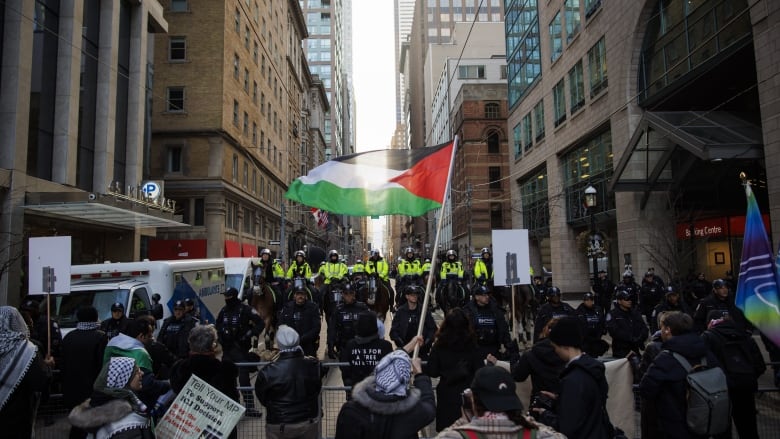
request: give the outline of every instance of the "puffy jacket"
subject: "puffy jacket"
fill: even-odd
[[[255,390],[258,400],[267,408],[267,424],[292,424],[319,417],[319,396],[322,386],[320,364],[316,358],[304,356],[302,350],[282,351],[276,360],[262,368],[259,372],[255,384]]]
[[[475,263],[473,271],[474,273],[474,278],[478,280],[482,279],[486,281],[493,281],[494,273],[492,263],[492,259],[487,261],[481,259],[477,259]]]
[[[369,259],[365,266],[365,272],[370,275],[375,273],[384,281],[388,280],[389,267],[387,262],[383,259],[373,260]]]

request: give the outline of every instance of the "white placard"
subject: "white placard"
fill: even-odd
[[[528,229],[512,229],[510,230],[492,230],[493,255],[492,253],[494,276],[494,285],[501,286],[531,284]]]
[[[241,405],[196,376],[192,375],[157,425],[155,431],[156,438],[163,439],[227,438],[242,416],[246,409]]]
[[[38,237],[29,239],[29,269],[27,274],[28,280],[28,294],[42,294],[46,293],[43,283],[43,267],[53,267],[55,280],[52,294],[69,294],[70,290],[71,260],[71,236],[56,236],[54,237]]]

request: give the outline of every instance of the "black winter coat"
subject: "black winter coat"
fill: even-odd
[[[644,344],[648,337],[649,330],[643,318],[638,309],[634,308],[628,310],[624,310],[619,306],[617,306],[607,315],[606,328],[609,334],[612,338],[612,355],[616,358],[624,358],[631,350],[639,354],[644,347]]]
[[[755,392],[758,388],[757,380],[766,370],[766,365],[760,349],[750,333],[737,327],[733,321],[726,320],[703,333],[702,337],[709,348],[718,359],[722,366],[726,375],[729,388],[751,391]],[[752,365],[752,373],[741,373],[729,369],[729,364],[724,357],[724,346],[730,342],[738,345],[749,362],[746,366],[746,370]]]
[[[157,340],[166,346],[169,351],[178,358],[186,358],[189,354],[189,333],[195,327],[197,323],[194,318],[188,315],[183,315],[182,319],[176,319],[174,315],[165,319],[158,334]]]
[[[608,384],[605,377],[605,367],[602,363],[583,353],[579,358],[570,362],[561,374],[561,390],[556,401],[555,416],[551,416],[546,410],[543,415],[541,421],[546,424],[551,426],[570,439],[612,439],[612,426],[609,421],[605,406],[608,392]]]
[[[539,309],[534,325],[533,341],[538,342],[542,330],[547,323],[553,318],[559,318],[567,316],[574,316],[575,312],[574,308],[564,302],[560,302],[557,306],[552,304],[552,302],[548,302]]]
[[[379,338],[377,333],[369,337],[364,337],[358,336],[347,342],[346,346],[339,354],[339,361],[351,364],[340,368],[343,382],[345,386],[353,386],[373,373],[375,367],[383,357],[390,353],[393,349],[392,345],[389,341]]]
[[[185,359],[182,359],[176,362],[171,369],[170,378],[171,387],[177,394],[181,391],[191,376],[194,375],[206,382],[235,401],[240,402],[239,393],[236,387],[236,381],[238,374],[238,370],[236,365],[230,361],[226,360],[221,361],[212,356],[194,354]]]
[[[103,357],[108,338],[105,332],[98,329],[90,330],[82,330],[76,329],[67,334],[62,341],[62,354],[59,366],[61,371],[63,398],[68,408],[74,407],[90,397],[94,383],[103,365]]]
[[[410,310],[407,303],[400,306],[393,317],[392,325],[389,334],[390,338],[395,344],[397,348],[401,348],[416,336],[421,316],[422,307],[419,303],[414,310]],[[422,334],[425,343],[420,348],[421,355],[427,356],[427,354],[433,341],[437,327],[429,307],[426,316]]]
[[[511,372],[514,379],[519,382],[525,381],[530,375],[532,386],[531,398],[543,390],[558,394],[560,391],[560,376],[566,364],[555,352],[553,347],[548,338],[543,338],[533,345],[530,351],[526,351],[520,356],[519,360],[511,365]],[[525,401],[525,406],[529,407],[530,401]]]
[[[686,386],[685,379],[688,374],[670,352],[675,352],[685,357],[692,365],[699,364],[702,358],[706,356],[708,365],[719,365],[716,358],[707,348],[703,340],[693,332],[672,337],[661,345],[663,350],[658,354],[642,379],[639,386],[640,396],[654,402],[657,412],[657,428],[663,434],[662,438],[674,439],[695,437],[688,432],[686,424]]]
[[[328,347],[335,347],[340,350],[345,346],[348,341],[355,337],[356,333],[358,317],[361,313],[368,310],[364,302],[355,302],[349,304],[343,303],[338,305],[337,309],[329,319],[327,331],[327,341]]]
[[[483,359],[490,353],[497,357],[501,345],[509,348],[511,340],[511,336],[509,332],[509,327],[504,313],[498,306],[496,301],[492,299],[487,305],[481,306],[474,300],[469,301],[464,308],[465,312],[469,317],[476,333],[478,346]],[[491,319],[496,324],[490,325]]]
[[[282,351],[276,360],[262,368],[259,372],[255,384],[255,391],[258,399],[267,409],[267,424],[292,424],[319,417],[319,396],[322,385],[320,366],[319,361],[315,358],[304,356],[302,350]]]
[[[306,356],[315,356],[318,348],[321,328],[320,312],[319,307],[316,303],[307,300],[303,305],[297,305],[294,300],[286,303],[280,312],[278,322],[289,326],[298,332],[300,339],[300,345],[303,349]]]
[[[461,394],[463,390],[469,387],[477,370],[484,366],[484,360],[476,349],[476,345],[463,343],[453,347],[444,347],[434,344],[423,372],[430,377],[440,377],[440,381],[436,387],[437,402],[436,411],[436,431],[440,431],[452,425],[461,415]]]
[[[430,423],[435,418],[435,402],[430,377],[418,373],[414,379],[414,387],[410,389],[405,397],[383,394],[375,390],[375,377],[371,375],[356,385],[352,393],[352,399],[343,405],[338,415],[335,439],[410,439],[418,437],[418,431]]]
[[[722,300],[713,293],[701,300],[695,310],[693,315],[694,325],[697,331],[701,333],[707,329],[707,317],[710,311],[716,310],[728,312],[736,326],[743,329],[749,329],[751,326],[740,309],[736,307],[732,299],[729,297],[724,300]]]

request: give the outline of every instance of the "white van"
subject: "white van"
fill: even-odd
[[[92,305],[97,309],[100,321],[111,317],[110,305],[118,302],[124,304],[127,317],[131,318],[151,313],[151,298],[154,293],[160,294],[165,318],[171,315],[173,305],[177,300],[194,299],[199,308],[201,321],[213,323],[224,302],[222,294],[225,290],[225,270],[224,259],[197,259],[191,260],[127,262],[80,265],[71,266],[71,284],[70,293],[66,295],[52,295],[51,299],[56,302],[53,308],[64,334],[76,327],[75,311],[82,305]]]

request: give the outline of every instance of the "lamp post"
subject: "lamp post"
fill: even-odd
[[[585,204],[590,214],[591,245],[588,250],[588,254],[592,257],[592,267],[593,273],[592,283],[595,287],[598,277],[598,250],[600,247],[600,242],[596,229],[594,212],[597,205],[597,191],[591,184],[584,190],[585,200]]]

